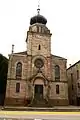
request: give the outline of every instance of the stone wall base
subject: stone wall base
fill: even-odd
[[[30,102],[30,99],[26,99],[22,98],[23,99],[19,98],[5,98],[4,105],[7,106],[28,106]],[[65,106],[69,105],[69,101],[66,99],[49,99],[49,101],[48,101],[51,106]]]
[[[49,103],[53,106],[65,106],[69,105],[69,103],[68,99],[49,99]]]
[[[7,105],[10,106],[27,106],[28,105],[30,100],[29,99],[19,98],[5,98],[4,105],[7,106]]]

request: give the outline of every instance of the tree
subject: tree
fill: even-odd
[[[1,54],[0,53],[0,105],[2,102],[1,101],[3,101],[5,95],[6,87],[7,79],[8,65],[8,59],[6,57]]]

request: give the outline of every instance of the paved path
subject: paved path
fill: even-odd
[[[11,111],[11,110],[13,111],[17,110],[15,111],[51,111],[56,112],[60,111],[65,112],[63,111],[68,112],[66,111],[70,112],[72,111],[75,112],[80,112],[80,106],[56,106],[49,108],[50,107],[46,108],[30,107],[20,107],[8,106],[4,106],[6,107],[2,110]],[[1,106],[0,109],[2,108]]]
[[[21,120],[26,119],[27,120],[31,119],[29,120],[33,119],[32,120],[38,119],[45,120],[80,120],[80,112],[70,112],[72,113],[68,112],[33,112],[29,111],[31,112],[27,111],[0,111],[0,118],[17,118]]]

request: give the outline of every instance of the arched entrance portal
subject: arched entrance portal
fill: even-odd
[[[47,98],[48,94],[48,80],[47,80],[43,77],[38,77],[34,78],[32,82],[33,86],[32,92],[33,92],[32,96],[33,94],[32,98],[33,96],[30,106],[37,107],[42,107],[49,106],[48,101],[48,96]]]
[[[44,92],[45,94],[44,90],[45,88],[44,83],[44,79],[42,78],[36,78],[34,81],[34,98],[39,99],[44,98]]]

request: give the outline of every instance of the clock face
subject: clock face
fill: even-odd
[[[36,59],[34,63],[37,68],[42,68],[44,65],[44,63],[42,59],[38,58],[39,59]]]

